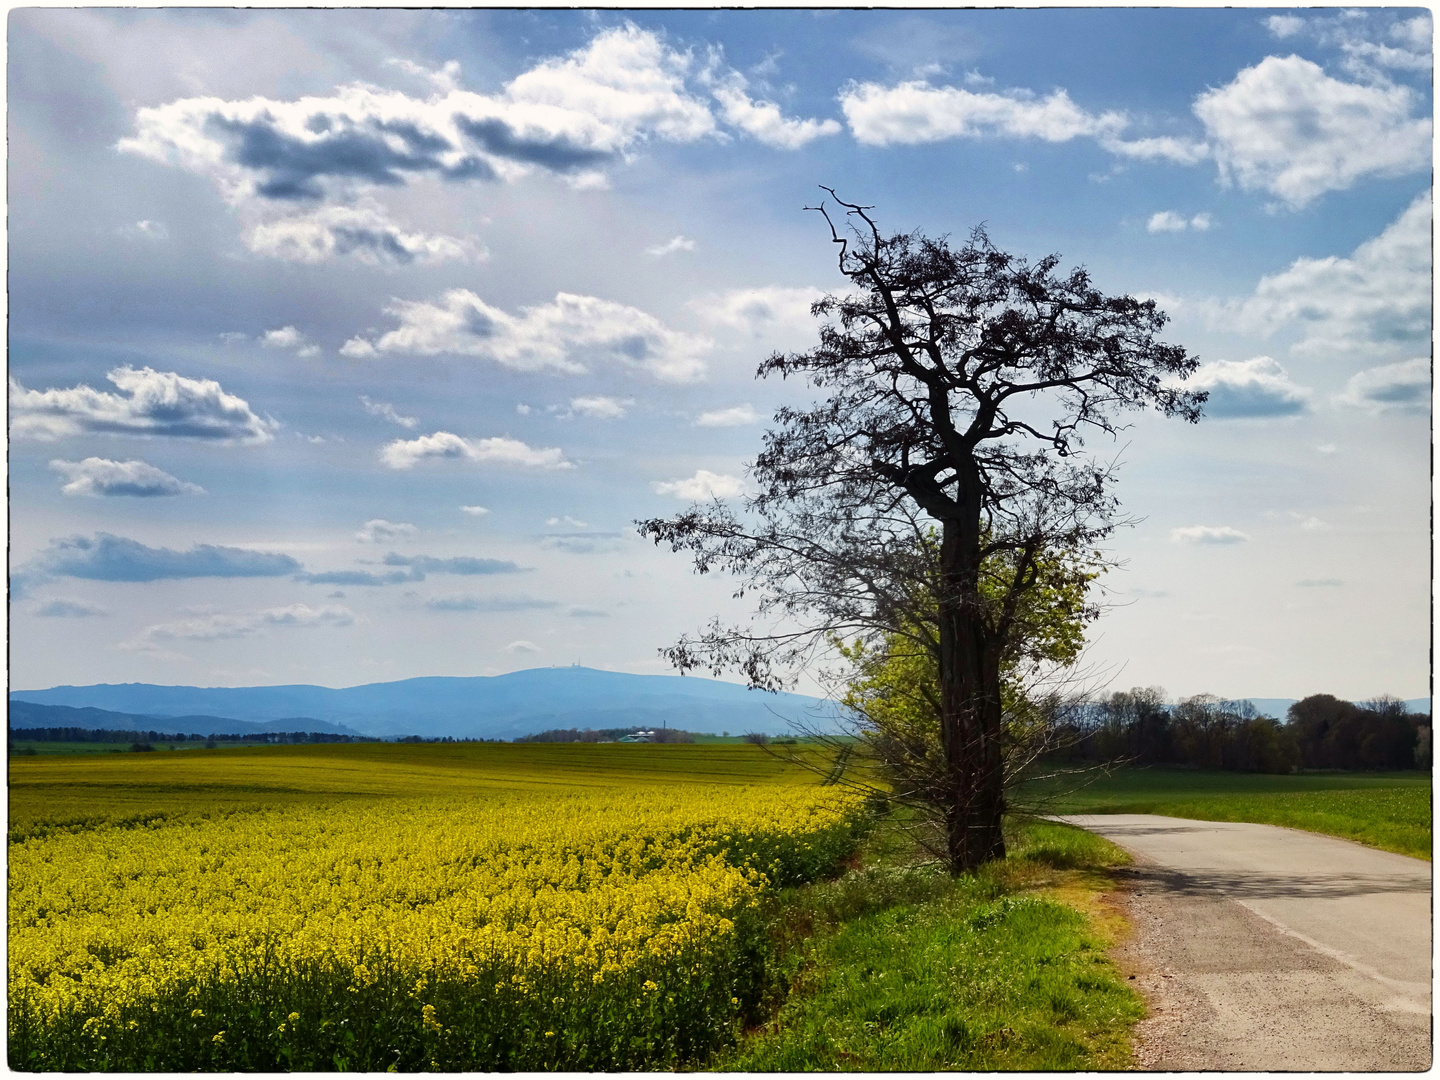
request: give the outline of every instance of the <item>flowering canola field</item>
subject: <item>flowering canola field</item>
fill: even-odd
[[[760,988],[762,953],[748,920],[763,889],[814,878],[838,866],[862,828],[862,808],[845,794],[793,776],[747,776],[733,769],[701,781],[672,770],[662,781],[634,767],[670,747],[590,748],[588,758],[505,758],[501,748],[440,747],[405,748],[388,782],[383,748],[347,747],[175,753],[164,763],[79,758],[28,774],[12,761],[9,863],[9,1057],[12,1068],[31,1070],[608,1069],[663,1067],[695,1062],[728,1039]],[[450,783],[415,788],[415,774],[433,765]],[[365,791],[334,779],[359,760]]]

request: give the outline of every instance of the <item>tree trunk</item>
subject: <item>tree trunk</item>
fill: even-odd
[[[941,733],[949,789],[945,815],[947,849],[951,874],[961,874],[1005,855],[1002,823],[1004,808],[1004,782],[1001,750],[1002,722],[998,644],[990,641],[979,593],[979,540],[977,519],[973,532],[948,520],[943,526],[941,549],[942,590],[939,597]]]

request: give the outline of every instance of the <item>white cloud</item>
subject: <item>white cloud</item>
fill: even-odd
[[[635,404],[633,399],[619,399],[603,396],[579,397],[571,399],[568,410],[571,415],[581,415],[598,419],[616,419],[625,417],[628,407]]]
[[[384,519],[371,519],[365,523],[355,536],[356,540],[363,543],[388,543],[405,540],[417,536],[420,530],[414,524],[390,522]]]
[[[1253,297],[1239,305],[1229,305],[1215,313],[1216,320],[1233,323],[1237,317],[1246,328],[1268,333],[1289,326],[1299,326],[1304,334],[1293,350],[1300,354],[1402,352],[1428,348],[1431,331],[1431,194],[1426,190],[1400,216],[1378,236],[1360,245],[1349,257],[1299,258],[1284,271],[1261,279]]]
[[[369,341],[357,336],[346,341],[339,350],[340,355],[354,359],[362,359],[369,358],[379,355],[376,349]]]
[[[661,257],[681,251],[695,251],[697,241],[678,235],[666,242],[646,249],[646,253],[652,256]]]
[[[1195,165],[1209,157],[1212,150],[1207,143],[1167,136],[1159,136],[1126,140],[1115,137],[1102,137],[1099,142],[1104,149],[1119,156],[1148,161],[1163,160],[1182,165]]]
[[[287,325],[278,329],[268,331],[261,337],[260,342],[264,348],[296,348],[303,344],[305,340],[304,335],[291,325]]]
[[[272,439],[276,422],[258,417],[244,400],[223,390],[218,382],[205,379],[191,379],[175,374],[126,366],[113,369],[106,376],[122,393],[116,394],[81,385],[70,389],[28,390],[12,378],[10,382],[11,435],[15,437],[48,440],[80,434],[104,434],[188,438],[229,443],[263,443]]]
[[[1181,232],[1191,229],[1198,231],[1207,231],[1212,225],[1210,215],[1202,213],[1188,218],[1175,212],[1166,210],[1152,214],[1147,223],[1147,231],[1151,233],[1168,232]]]
[[[478,518],[486,516],[491,512],[488,508],[481,506],[471,506],[463,505],[459,507],[462,512],[470,516]]]
[[[475,240],[405,231],[391,222],[379,204],[367,198],[354,206],[326,206],[308,214],[290,215],[257,224],[244,235],[245,244],[254,253],[292,262],[318,264],[345,255],[367,264],[432,264],[450,260],[479,261],[487,254]]]
[[[568,515],[558,516],[547,519],[546,525],[550,527],[556,527],[563,526],[580,529],[585,529],[589,527],[589,523],[572,517]]]
[[[1215,527],[1198,525],[1171,529],[1171,542],[1206,545],[1228,545],[1246,542],[1250,539],[1249,535],[1228,526]]]
[[[135,640],[120,647],[142,651],[156,643],[179,640],[222,640],[253,636],[271,628],[326,627],[345,627],[355,624],[354,613],[342,605],[330,605],[314,608],[302,603],[255,611],[203,614],[189,619],[150,626]]]
[[[757,101],[749,96],[747,80],[737,72],[732,72],[727,78],[712,88],[712,93],[721,107],[721,114],[725,122],[746,132],[767,146],[787,150],[799,149],[815,139],[840,133],[841,125],[835,120],[798,119],[785,118],[778,104],[768,101]]]
[[[1343,406],[1364,409],[1375,413],[1390,412],[1428,413],[1431,401],[1431,361],[1424,356],[1405,361],[1381,366],[1361,371],[1350,378],[1343,391],[1334,398],[1335,403]]]
[[[484,464],[547,469],[569,469],[574,467],[558,448],[533,449],[522,441],[507,437],[496,437],[481,439],[467,439],[448,432],[439,431],[413,440],[394,440],[379,451],[380,460],[392,469],[409,469],[427,458],[459,458]]]
[[[742,479],[723,474],[717,474],[700,468],[693,477],[665,482],[653,482],[652,487],[656,493],[691,501],[700,501],[731,498],[743,494],[746,488]]]
[[[811,313],[811,305],[825,294],[815,287],[764,286],[733,289],[722,293],[704,296],[690,302],[688,306],[709,325],[740,333],[752,338],[775,336],[786,338],[806,337],[813,338],[817,324]]]
[[[1186,383],[1188,388],[1208,391],[1209,397],[1204,408],[1207,416],[1222,419],[1247,418],[1267,418],[1300,414],[1308,410],[1311,391],[1294,383],[1284,368],[1270,356],[1258,356],[1246,361],[1220,361],[1202,365]]]
[[[133,134],[118,141],[117,149],[207,177],[244,216],[264,218],[304,200],[324,202],[319,210],[262,222],[245,239],[256,252],[301,261],[319,261],[346,255],[368,261],[425,261],[466,257],[466,240],[406,232],[388,222],[371,193],[431,177],[445,182],[514,181],[539,169],[566,177],[579,187],[604,185],[604,167],[623,161],[652,138],[686,143],[715,134],[715,120],[706,104],[685,91],[691,55],[668,48],[656,34],[629,25],[599,32],[584,48],[539,63],[490,95],[457,88],[458,64],[428,77],[433,90],[426,98],[359,83],[296,99],[192,97],[137,109]]]
[[[862,144],[876,146],[923,143],[963,137],[1002,136],[1060,142],[1083,136],[1095,137],[1116,136],[1127,124],[1125,116],[1114,111],[1094,116],[1075,105],[1064,90],[1056,90],[1043,99],[1019,90],[1006,93],[978,93],[946,86],[934,87],[923,81],[911,81],[888,87],[873,83],[852,83],[841,91],[840,104],[855,137]]]
[[[704,427],[729,427],[750,425],[759,422],[759,415],[752,405],[747,403],[737,406],[704,412],[697,416],[694,422],[695,426]]]
[[[1299,34],[1305,26],[1305,19],[1291,15],[1274,15],[1264,20],[1266,26],[1274,36],[1282,40]]]
[[[656,318],[636,308],[588,296],[559,292],[552,302],[522,309],[518,317],[488,304],[467,289],[451,289],[436,302],[395,300],[386,310],[401,323],[372,344],[356,337],[340,350],[346,356],[365,356],[378,352],[424,355],[449,354],[480,357],[520,371],[552,370],[567,374],[585,373],[597,361],[645,371],[664,381],[687,382],[702,377],[706,366],[701,358],[713,347],[708,339],[668,329]]]
[[[156,242],[162,242],[169,239],[169,232],[164,223],[150,220],[140,220],[131,225],[122,227],[118,231],[120,235],[134,239],[141,239]]]
[[[1272,56],[1240,72],[1230,84],[1199,95],[1193,110],[1205,126],[1224,182],[1237,182],[1242,188],[1268,191],[1292,208],[1301,208],[1328,191],[1346,189],[1365,176],[1399,176],[1427,167],[1431,159],[1432,126],[1429,117],[1411,115],[1421,101],[1414,91],[1399,85],[1348,83],[1332,78],[1315,63],[1294,55],[1285,58]]]
[[[414,429],[419,421],[416,417],[400,415],[390,403],[372,401],[365,395],[361,395],[359,399],[363,407],[368,414],[409,429]]]
[[[204,489],[195,484],[183,481],[141,460],[117,461],[89,456],[81,461],[51,460],[50,468],[64,475],[68,481],[61,488],[62,494],[70,496],[109,496],[160,497],[203,493]]]
[[[505,647],[505,650],[514,654],[520,654],[539,653],[540,647],[527,640],[515,640]]]

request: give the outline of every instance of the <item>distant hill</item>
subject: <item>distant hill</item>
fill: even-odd
[[[210,688],[142,684],[106,684],[11,692],[10,703],[28,703],[108,710],[147,718],[209,716],[267,724],[301,715],[340,729],[367,735],[508,739],[558,728],[679,727],[691,732],[790,734],[794,724],[834,731],[841,713],[833,704],[811,696],[754,692],[740,685],[696,677],[638,675],[569,667],[532,669],[491,677],[430,677],[336,689],[310,685]]]
[[[360,733],[346,727],[307,717],[295,717],[259,722],[204,715],[165,717],[124,713],[90,707],[39,704],[12,699],[9,704],[9,725],[10,729],[29,728],[78,728],[90,730],[129,731],[155,731],[163,734],[252,735],[273,732],[292,732],[356,735]]]

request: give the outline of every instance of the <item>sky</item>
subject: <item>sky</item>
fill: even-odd
[[[490,675],[551,664],[668,674],[658,650],[716,617],[744,619],[734,579],[692,574],[688,561],[637,536],[635,520],[679,513],[696,499],[741,499],[768,420],[779,405],[814,400],[807,386],[753,378],[765,356],[814,344],[813,299],[845,288],[817,203],[822,183],[873,210],[883,228],[963,239],[981,223],[1000,249],[1086,267],[1101,290],[1156,298],[1171,318],[1166,337],[1198,356],[1208,415],[1197,425],[1136,413],[1115,443],[1090,448],[1121,463],[1116,492],[1131,526],[1118,531],[1086,662],[1115,688],[1158,684],[1174,696],[1428,695],[1430,673],[1431,18],[1424,9],[1087,9],[948,11],[655,11],[28,10],[8,17],[11,688],[106,682],[350,685],[428,675]]]

